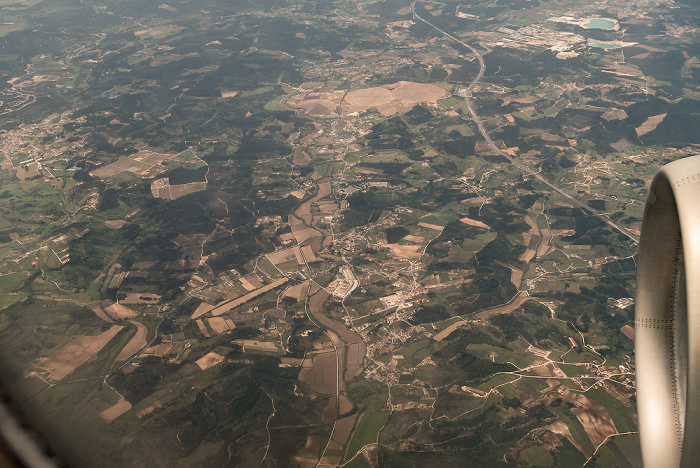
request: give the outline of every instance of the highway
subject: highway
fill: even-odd
[[[563,196],[575,206],[597,217],[617,231],[625,235],[636,244],[638,244],[638,237],[626,229],[618,225],[607,216],[600,213],[588,206],[547,180],[547,179],[538,172],[526,165],[516,160],[511,156],[500,149],[490,136],[484,126],[484,124],[476,112],[470,99],[474,87],[480,82],[484,75],[486,68],[482,55],[473,47],[454,36],[441,29],[417,14],[415,9],[415,5],[419,0],[414,0],[411,4],[411,8],[414,18],[428,25],[446,37],[468,49],[478,59],[480,66],[479,72],[466,89],[465,101],[470,114],[480,133],[491,149],[496,153],[502,156],[519,169],[525,174],[533,177]]]

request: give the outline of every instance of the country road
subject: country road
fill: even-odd
[[[486,66],[482,56],[475,48],[443,30],[418,15],[415,9],[415,5],[419,0],[414,0],[411,4],[411,10],[415,18],[433,28],[444,36],[463,46],[472,52],[478,60],[480,65],[480,69],[477,75],[470,83],[466,90],[465,101],[473,120],[482,136],[492,150],[505,158],[525,174],[532,176],[566,198],[574,205],[595,216],[619,232],[625,235],[636,244],[638,243],[638,237],[626,229],[613,222],[609,217],[598,212],[567,193],[549,181],[536,171],[524,164],[515,160],[513,157],[501,150],[492,139],[485,128],[483,122],[479,117],[474,108],[470,98],[473,88],[480,82],[484,75]]]

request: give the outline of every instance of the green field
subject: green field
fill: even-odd
[[[700,7],[689,1],[663,11],[663,19],[608,31],[587,31],[551,18],[592,14],[585,2],[523,1],[455,2],[334,2],[271,0],[260,2],[100,2],[0,0],[1,72],[0,107],[0,372],[30,413],[56,440],[52,449],[64,456],[70,441],[85,442],[66,456],[77,465],[285,466],[291,463],[324,464],[333,460],[310,460],[322,450],[350,466],[581,466],[594,449],[573,412],[568,393],[581,392],[606,407],[618,431],[637,431],[633,387],[608,381],[620,394],[588,387],[600,378],[594,365],[634,364],[633,342],[619,331],[634,322],[633,307],[617,308],[615,300],[634,297],[637,243],[576,202],[608,217],[630,233],[639,229],[650,180],[663,164],[692,154],[700,144],[699,74],[692,69],[700,40]],[[126,327],[96,356],[56,383],[36,363],[77,337],[97,335],[114,324]],[[199,306],[219,306],[249,293],[239,276],[267,284],[288,275],[289,283],[221,314],[229,329],[214,335],[208,312],[197,322],[191,318]],[[117,303],[134,310],[147,330],[148,349],[127,363],[113,361],[134,333],[130,319],[101,319],[94,311]],[[334,389],[334,374],[299,380],[315,352],[345,349],[346,365],[359,371]],[[635,435],[611,437],[594,460],[599,468],[640,464]],[[324,409],[336,391],[351,402],[343,411],[359,417],[343,448],[328,442],[334,425]],[[566,38],[568,51],[583,51],[588,39],[617,40],[624,34],[626,52],[593,50],[565,59],[553,45]],[[270,263],[267,255],[296,247],[313,249],[315,261],[308,263]],[[351,267],[358,286],[342,299],[326,289],[342,270]],[[517,370],[547,360],[564,360],[565,380]],[[98,416],[123,396],[133,408],[108,424]],[[483,318],[519,292],[530,296],[520,309]],[[551,234],[551,248],[530,259],[544,234],[530,229],[528,216]],[[577,443],[537,435],[564,423]],[[278,343],[274,353],[240,348],[242,339]],[[203,371],[195,361],[213,350],[224,360]],[[287,286],[310,284],[302,301],[283,295]],[[656,129],[641,135],[640,124],[664,114]],[[396,294],[404,304],[387,309],[380,300]],[[461,325],[439,342],[434,336],[457,321]],[[359,356],[344,345],[362,342],[368,354]],[[684,27],[681,39],[665,30],[676,23]],[[298,209],[328,185],[330,194]],[[488,392],[488,398],[474,397],[463,386]],[[366,462],[360,450],[379,441]],[[529,351],[529,345],[549,351],[548,359]],[[182,184],[207,181],[191,194]],[[342,114],[330,118],[324,112],[338,105]],[[484,223],[476,226],[460,222],[464,217]],[[606,346],[596,354],[583,344]]]
[[[347,447],[345,454],[345,459],[351,459],[364,445],[372,444],[377,442],[378,433],[391,414],[385,410],[380,412],[375,412],[363,413],[357,423],[351,439]]]
[[[556,448],[556,457],[562,468],[580,468],[586,461],[586,457],[566,438],[561,438],[562,445]]]

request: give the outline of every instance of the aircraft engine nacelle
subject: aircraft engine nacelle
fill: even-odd
[[[639,245],[635,315],[635,351],[637,394],[640,436],[644,466],[650,468],[696,467],[700,457],[700,155],[675,161],[664,166],[653,179],[645,208]]]

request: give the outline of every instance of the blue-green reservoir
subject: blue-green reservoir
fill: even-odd
[[[591,19],[584,23],[583,27],[587,29],[591,29],[612,30],[615,26],[615,22],[607,19],[595,18],[596,19]]]
[[[605,49],[617,49],[623,47],[623,46],[624,45],[620,44],[602,43],[593,41],[588,44],[590,48],[591,47]]]

